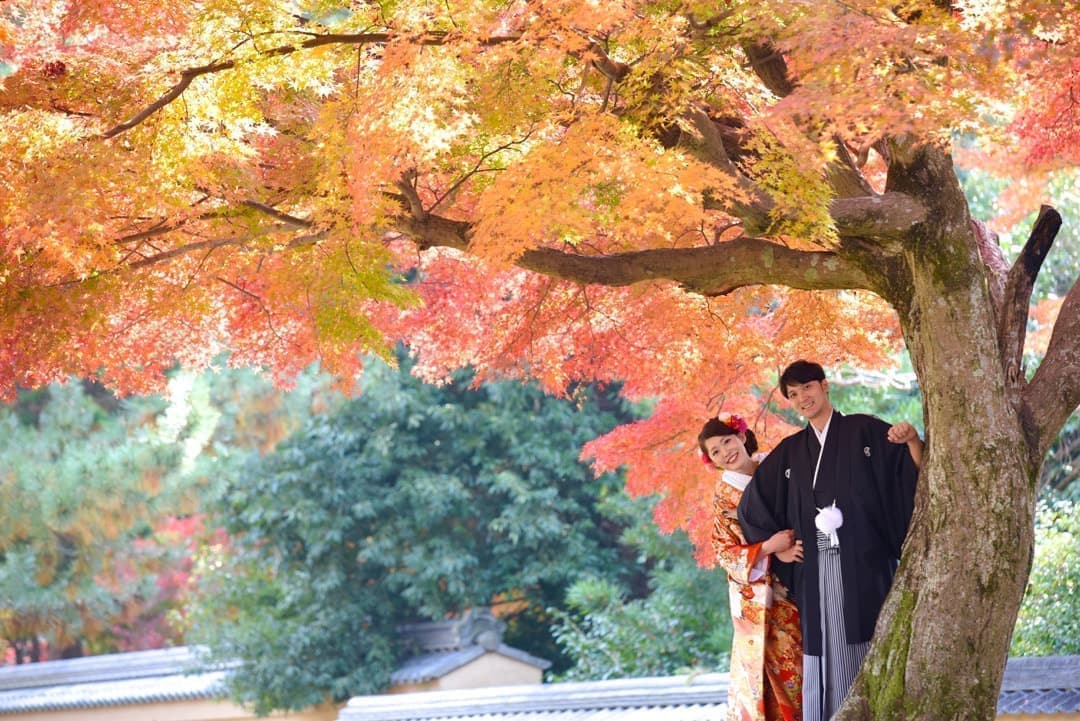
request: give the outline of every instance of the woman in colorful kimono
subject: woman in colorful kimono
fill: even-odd
[[[705,423],[698,437],[702,461],[724,471],[716,487],[713,543],[718,564],[726,570],[729,579],[730,605],[734,628],[728,697],[728,721],[798,721],[801,717],[801,680],[802,658],[799,615],[787,587],[779,581],[771,567],[774,557],[788,563],[801,559],[802,548],[791,529],[779,532],[761,543],[746,544],[735,513],[738,502],[758,463],[756,438],[743,419],[737,416],[724,414]]]

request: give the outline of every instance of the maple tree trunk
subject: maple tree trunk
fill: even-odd
[[[1023,431],[1015,403],[1020,389],[1008,380],[1002,364],[994,314],[977,251],[956,222],[938,232],[957,236],[946,242],[915,244],[915,248],[938,248],[929,256],[915,252],[911,264],[910,306],[900,308],[901,321],[923,393],[928,443],[920,476],[914,517],[892,592],[882,611],[871,651],[837,719],[993,719],[1013,628],[1029,574],[1033,548],[1034,510],[1039,462]]]
[[[916,512],[893,589],[881,617],[874,645],[851,695],[851,712],[841,718],[906,719],[993,719],[1013,626],[1023,595],[1031,562],[1036,469],[1028,463],[1030,455],[1015,415],[1004,396],[1000,374],[976,375],[977,369],[990,367],[997,359],[978,358],[958,331],[921,377],[929,385],[925,395],[931,440],[921,476]]]

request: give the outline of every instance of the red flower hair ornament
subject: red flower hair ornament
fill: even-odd
[[[748,429],[748,425],[745,419],[737,415],[728,413],[722,413],[717,416],[718,420],[726,425],[737,433],[745,433]]]

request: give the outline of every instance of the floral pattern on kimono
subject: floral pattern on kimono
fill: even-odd
[[[797,609],[784,586],[777,582],[768,571],[769,556],[760,553],[762,543],[747,545],[737,521],[736,509],[748,476],[725,471],[723,482],[717,484],[713,541],[717,562],[728,573],[730,606],[733,622],[733,635],[728,696],[728,721],[798,721],[801,717],[801,683],[802,661],[800,621]]]

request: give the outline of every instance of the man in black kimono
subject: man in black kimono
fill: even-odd
[[[817,364],[797,360],[782,373],[779,387],[796,411],[810,422],[805,429],[783,440],[762,462],[744,492],[737,513],[748,542],[760,542],[782,529],[793,528],[802,545],[802,560],[788,569],[775,568],[781,578],[791,575],[801,619],[804,651],[803,721],[827,721],[843,701],[867,651],[880,609],[890,588],[913,510],[918,463],[921,459],[922,443],[909,423],[892,426],[870,415],[843,415],[833,410],[823,369]]]

